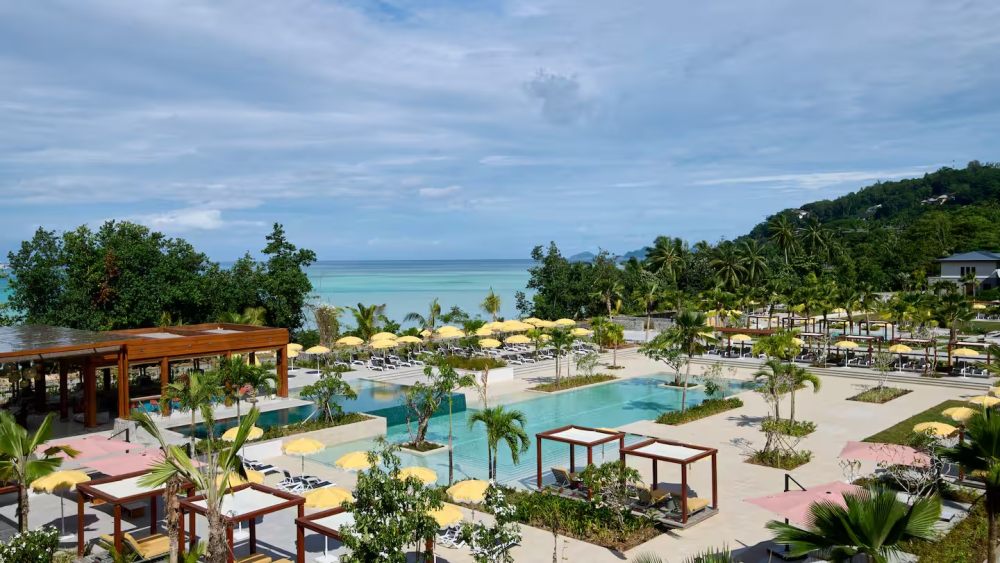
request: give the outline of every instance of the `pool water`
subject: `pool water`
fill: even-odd
[[[530,439],[529,449],[520,456],[520,463],[514,464],[507,446],[501,443],[498,465],[498,481],[510,484],[525,483],[534,478],[536,465],[536,433],[571,424],[592,427],[615,427],[641,420],[655,419],[661,412],[679,410],[683,391],[661,385],[669,378],[658,375],[649,377],[628,379],[552,395],[525,394],[527,398],[513,402],[503,402],[505,408],[521,410],[527,418],[526,431]],[[467,422],[475,408],[454,413],[453,419],[454,466],[456,479],[472,478],[487,479],[487,449],[483,426],[479,425],[470,429]],[[448,455],[444,452],[421,456],[400,452],[403,466],[423,466],[436,470],[441,484],[447,481]],[[374,440],[362,440],[333,446],[308,458],[331,466],[342,455],[351,451],[371,449]],[[569,450],[567,445],[553,442],[543,442],[543,468],[569,465]],[[448,416],[437,416],[429,424],[428,439],[438,443],[447,443]],[[594,449],[595,463],[618,459],[617,444],[608,444]],[[408,441],[409,434],[405,423],[388,426],[389,441],[398,442]],[[687,406],[698,404],[706,397],[701,388],[688,390]],[[726,395],[735,394],[745,389],[745,382],[731,380],[726,382]],[[577,464],[585,463],[585,449],[579,448],[576,454]],[[639,437],[630,437],[626,443],[637,441]]]

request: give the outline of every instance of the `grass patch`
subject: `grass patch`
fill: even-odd
[[[901,543],[900,547],[903,551],[917,555],[922,562],[979,563],[985,560],[987,555],[988,536],[987,517],[985,512],[984,503],[980,502],[975,504],[967,517],[957,524],[945,535],[937,541],[909,540]]]
[[[736,397],[722,399],[706,399],[700,404],[687,409],[683,413],[679,411],[661,413],[656,420],[658,424],[679,425],[733,409],[739,408],[743,406],[742,400]]]
[[[582,500],[564,498],[548,492],[533,492],[509,489],[505,490],[506,498],[515,508],[514,518],[519,522],[549,531],[551,522],[556,519],[559,523],[559,534],[611,549],[625,551],[648,541],[661,533],[650,520],[630,514],[626,516],[623,529],[617,529],[614,525],[614,518],[606,508],[600,508],[593,504]]]
[[[482,371],[488,368],[492,369],[504,367],[508,364],[504,361],[493,358],[473,357],[471,358],[459,356],[446,356],[444,360],[448,365],[455,369],[460,369],[470,371]]]
[[[593,375],[581,375],[561,378],[558,384],[555,382],[541,384],[530,388],[531,390],[547,392],[560,391],[588,385],[610,381],[616,379],[616,377],[608,374],[595,374]]]
[[[886,386],[876,386],[848,398],[847,400],[879,404],[883,404],[892,400],[910,393],[912,390]]]
[[[791,470],[807,463],[811,460],[812,452],[807,450],[792,452],[773,450],[768,452],[760,451],[755,452],[747,458],[746,462],[758,465],[787,470]]]
[[[427,441],[417,444],[412,442],[402,443],[401,448],[422,453],[431,451],[446,447],[445,445]]]
[[[866,438],[862,441],[908,445],[913,435],[913,427],[917,424],[925,422],[941,422],[949,424],[954,424],[953,420],[941,414],[943,410],[953,407],[970,406],[967,402],[959,400],[948,400],[903,420],[896,424]]]
[[[816,427],[816,423],[809,421],[792,421],[785,419],[780,419],[776,420],[772,417],[767,417],[762,421],[761,426],[762,431],[766,432],[775,431],[786,436],[799,437],[803,437],[808,435],[815,431]]]

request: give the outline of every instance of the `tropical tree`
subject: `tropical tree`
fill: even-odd
[[[313,312],[319,337],[320,344],[327,347],[332,347],[334,343],[340,335],[340,317],[345,311],[345,307],[324,304],[319,306],[314,307]]]
[[[147,414],[137,411],[133,415],[133,420],[157,441],[164,452],[163,460],[153,465],[149,473],[138,480],[140,485],[150,487],[160,487],[179,479],[191,483],[194,489],[204,495],[209,533],[205,558],[208,563],[226,563],[230,548],[226,535],[225,515],[221,512],[223,500],[229,489],[231,480],[247,480],[246,473],[238,453],[245,443],[250,431],[257,422],[260,413],[255,407],[242,419],[233,442],[229,443],[214,440],[210,430],[214,427],[212,406],[204,403],[200,409],[210,434],[206,444],[206,457],[204,463],[196,465],[182,449],[166,442],[158,427]],[[172,560],[176,556],[172,542]]]
[[[789,385],[790,405],[790,409],[789,420],[793,425],[795,421],[796,390],[801,386],[810,385],[814,393],[819,393],[821,385],[820,377],[801,366],[794,364],[788,364],[785,373]]]
[[[797,252],[799,246],[795,228],[787,214],[782,214],[772,217],[768,223],[767,227],[769,239],[783,253],[785,265],[789,265],[789,257]]]
[[[957,464],[967,474],[973,474],[985,485],[985,505],[988,521],[988,563],[997,563],[997,517],[1000,512],[1000,413],[992,409],[985,409],[965,422],[964,439],[952,448],[944,449],[941,453],[943,458]]]
[[[496,322],[501,309],[502,301],[501,297],[496,294],[490,286],[489,292],[479,306],[492,317],[492,321]]]
[[[624,293],[624,285],[617,279],[602,279],[598,285],[598,289],[592,293],[593,297],[600,300],[604,305],[607,311],[608,318],[610,318],[622,307],[622,297]]]
[[[659,236],[654,240],[653,247],[646,247],[646,262],[650,271],[663,275],[672,282],[676,283],[683,269],[687,252],[684,242],[678,238]]]
[[[951,349],[957,341],[957,334],[960,325],[970,321],[975,317],[975,312],[970,303],[966,297],[956,292],[952,292],[940,297],[937,313],[949,330],[949,353],[948,362],[950,366],[952,361]]]
[[[210,376],[220,384],[226,397],[234,400],[237,407],[237,419],[241,419],[241,401],[244,394],[248,396],[248,402],[255,403],[258,391],[265,388],[270,389],[278,382],[275,374],[262,367],[249,364],[242,355],[234,355],[220,358],[217,369]]]
[[[604,328],[604,338],[606,345],[612,348],[613,358],[612,365],[613,369],[618,367],[617,360],[617,351],[619,347],[624,341],[624,327],[620,324],[611,322]]]
[[[0,480],[15,484],[17,488],[18,505],[16,510],[20,533],[28,532],[29,526],[29,501],[28,488],[33,481],[50,474],[61,465],[63,458],[56,455],[61,453],[73,458],[79,453],[70,447],[62,445],[45,445],[52,435],[52,421],[55,413],[49,413],[34,434],[29,434],[27,430],[18,424],[8,411],[0,411]]]
[[[448,481],[450,486],[454,481],[453,420],[453,411],[454,393],[462,388],[471,386],[476,384],[475,378],[470,374],[460,374],[452,365],[445,361],[443,356],[438,355],[430,360],[428,367],[433,366],[437,369],[428,371],[425,367],[425,374],[433,378],[433,385],[441,390],[445,395],[448,406],[448,454],[449,472]],[[484,394],[484,407],[485,405],[485,392]]]
[[[651,315],[655,310],[662,296],[662,293],[659,280],[653,275],[647,272],[643,271],[640,285],[634,295],[634,300],[641,308],[646,318],[644,327],[646,340],[648,336],[649,331],[652,327]]]
[[[475,563],[513,563],[514,559],[509,553],[512,547],[520,543],[521,537],[521,530],[516,519],[516,508],[508,502],[502,489],[492,483],[487,489],[484,497],[483,506],[488,512],[494,516],[492,526],[487,526],[482,520],[470,524],[465,522],[462,527],[462,537],[470,546]]]
[[[555,354],[555,382],[557,387],[559,386],[561,379],[560,361],[563,353],[572,345],[575,339],[569,331],[561,328],[551,330],[549,344],[554,348]]]
[[[717,281],[724,288],[734,290],[739,287],[743,278],[747,273],[743,260],[740,254],[733,243],[729,242],[724,242],[717,247],[710,262],[711,267],[714,269]]]
[[[740,244],[738,252],[741,265],[746,275],[746,279],[749,284],[755,284],[761,275],[765,273],[767,266],[767,260],[764,247],[755,239],[747,239]]]
[[[359,302],[356,307],[349,307],[356,324],[356,330],[359,337],[365,340],[369,339],[379,331],[380,320],[384,316],[385,304],[367,306]]]
[[[526,423],[526,415],[519,410],[507,409],[503,406],[485,408],[475,412],[467,419],[470,430],[479,422],[485,427],[488,451],[489,479],[497,479],[497,462],[499,455],[499,446],[501,442],[506,443],[509,448],[512,462],[516,465],[520,460],[520,455],[528,450],[530,441],[525,429]]]
[[[788,388],[788,380],[786,374],[789,365],[783,363],[776,357],[765,362],[764,366],[753,374],[754,381],[758,382],[758,386],[757,390],[763,395],[766,401],[772,405],[773,411],[773,416],[776,421],[780,419],[780,403],[781,397]]]
[[[688,362],[684,352],[668,332],[664,332],[659,334],[648,342],[646,342],[639,347],[639,352],[652,360],[663,362],[674,374],[674,386],[682,386],[680,369],[684,367]]]
[[[415,322],[422,330],[429,330],[432,334],[437,327],[437,323],[442,314],[442,309],[440,304],[438,298],[434,298],[430,303],[428,308],[428,312],[426,316],[416,312],[410,312],[404,318],[404,322]]]
[[[228,312],[222,313],[219,317],[219,322],[235,324],[239,324],[257,326],[265,326],[267,312],[264,307],[246,307],[242,313],[232,312]]]
[[[829,232],[817,219],[813,218],[801,229],[800,234],[802,245],[809,252],[811,256],[824,260],[828,258],[830,249],[830,236]]]
[[[788,556],[800,557],[816,550],[832,561],[845,562],[860,556],[865,561],[884,563],[900,551],[900,543],[909,539],[935,539],[934,526],[940,516],[940,501],[936,496],[916,500],[911,506],[897,499],[895,492],[887,489],[873,488],[855,492],[844,492],[845,507],[831,501],[816,502],[811,507],[808,527],[804,528],[778,521],[771,521],[766,525],[774,534],[775,541],[789,546]]]
[[[317,407],[319,420],[330,422],[340,419],[343,415],[343,410],[337,399],[341,398],[351,400],[358,398],[356,392],[343,378],[342,373],[347,369],[341,366],[328,367],[324,366],[321,370],[320,378],[314,383],[303,387],[300,392],[300,397],[312,400]]]
[[[220,378],[220,373],[216,371],[204,372],[193,370],[169,383],[164,391],[161,401],[168,404],[176,402],[181,410],[189,410],[191,415],[190,428],[190,453],[194,456],[196,435],[196,415],[204,406],[209,406],[216,400],[223,395],[223,387]]]
[[[695,355],[703,354],[706,341],[714,340],[712,328],[707,325],[706,317],[702,312],[688,311],[679,311],[676,317],[674,324],[667,332],[667,340],[682,350],[688,357],[682,391],[681,413],[686,410],[686,398],[690,375],[691,361]]]

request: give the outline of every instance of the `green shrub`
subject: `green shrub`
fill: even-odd
[[[7,563],[34,563],[48,561],[52,561],[58,548],[59,540],[58,531],[53,527],[44,527],[32,530],[14,535],[6,544],[0,544],[0,561]]]
[[[747,460],[750,463],[775,468],[789,470],[794,469],[809,462],[811,459],[812,452],[807,450],[797,451],[790,451],[773,450],[769,451],[757,451],[750,455]]]
[[[552,382],[538,385],[530,388],[532,390],[548,392],[559,391],[565,390],[592,384],[615,380],[617,377],[607,374],[596,374],[592,375],[583,375],[561,378],[557,386],[556,382]]]
[[[661,414],[655,421],[661,424],[678,425],[693,421],[726,411],[742,407],[744,402],[737,397],[722,399],[706,399],[700,404],[687,409],[683,413],[679,411],[667,412]]]
[[[454,369],[461,369],[471,371],[481,371],[488,368],[493,369],[504,367],[508,364],[504,361],[493,358],[474,357],[470,358],[461,356],[445,356],[444,361]]]
[[[940,539],[936,541],[916,540],[911,540],[901,543],[899,547],[904,551],[918,556],[920,561],[935,562],[964,563],[979,563],[985,560],[987,555],[988,537],[987,517],[985,513],[984,504],[980,502],[974,505],[968,516],[958,523]]]
[[[815,431],[816,427],[816,423],[809,421],[791,421],[787,419],[779,419],[777,420],[772,417],[766,417],[761,424],[761,430],[766,433],[769,432],[776,432],[787,436],[798,437],[803,437],[808,435]]]
[[[848,398],[848,400],[880,404],[887,402],[911,392],[912,390],[886,386],[876,386]]]

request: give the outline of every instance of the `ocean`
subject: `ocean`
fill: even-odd
[[[474,316],[478,313],[486,317],[479,306],[491,286],[502,299],[502,316],[510,319],[516,316],[515,291],[524,291],[528,278],[527,269],[534,263],[530,260],[420,260],[390,261],[319,261],[308,268],[307,273],[314,287],[310,303],[343,306],[385,304],[387,317],[401,322],[406,313],[415,312],[426,315],[431,300],[437,296],[444,312],[456,305]],[[0,279],[0,302],[6,299],[7,281]],[[345,327],[353,324],[349,312],[341,319]]]

